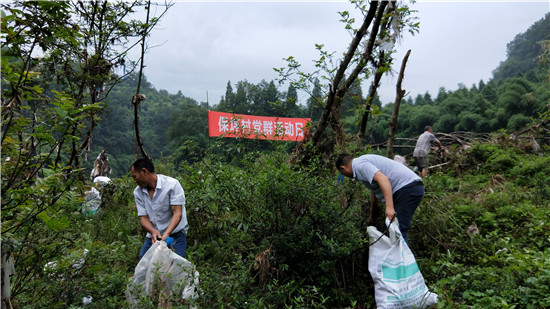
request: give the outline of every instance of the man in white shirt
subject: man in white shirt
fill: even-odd
[[[140,260],[156,240],[164,240],[171,236],[174,240],[172,247],[177,254],[184,257],[186,252],[188,223],[186,215],[184,191],[178,180],[168,176],[154,173],[154,166],[152,161],[142,158],[134,162],[131,167],[131,174],[137,186],[134,191],[134,195],[138,214],[142,227],[148,232],[144,243],[140,251]]]

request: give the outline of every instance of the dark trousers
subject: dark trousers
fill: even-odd
[[[412,219],[415,211],[419,205],[423,197],[424,193],[424,184],[420,181],[416,181],[400,189],[393,194],[393,199],[394,207],[399,223],[399,227],[404,239],[408,244],[408,231],[411,225]]]
[[[182,232],[184,231],[179,231],[179,232],[171,234],[170,237],[174,238],[173,245],[172,243],[172,248],[175,252],[177,254],[185,258],[187,243],[187,239],[186,234]],[[140,251],[139,257],[140,261],[141,259],[149,249],[152,245],[152,241],[151,238],[146,237],[146,239]]]

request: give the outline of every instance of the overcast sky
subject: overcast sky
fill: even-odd
[[[313,72],[313,61],[320,56],[314,44],[324,44],[325,50],[341,56],[352,39],[340,21],[339,11],[354,11],[353,6],[346,1],[306,1],[302,2],[274,1],[219,1],[211,2],[177,1],[161,21],[161,25],[152,33],[149,43],[152,48],[145,56],[146,67],[144,73],[157,90],[163,89],[174,94],[181,90],[184,95],[200,102],[208,101],[212,105],[218,104],[225,92],[228,80],[232,84],[234,91],[236,82],[243,80],[256,84],[264,80],[269,81],[278,79],[278,74],[272,69],[285,66],[284,58],[294,56],[305,72]],[[420,22],[420,32],[414,36],[406,34],[398,45],[394,70],[397,71],[407,50],[412,49],[402,86],[414,100],[416,95],[428,92],[435,98],[440,87],[455,91],[460,83],[470,87],[482,80],[490,80],[493,71],[506,57],[506,46],[517,34],[525,32],[531,25],[550,11],[550,2],[546,0],[531,1],[491,1],[481,2],[459,1],[419,1],[413,5]],[[379,93],[384,104],[394,101],[397,75],[383,80]],[[299,102],[305,103],[308,95],[300,94]],[[284,85],[278,90],[286,92],[288,85]],[[369,85],[364,84],[364,95]]]

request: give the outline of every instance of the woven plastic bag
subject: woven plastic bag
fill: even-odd
[[[170,297],[175,298],[191,300],[197,297],[197,290],[199,282],[199,274],[194,266],[191,262],[175,253],[170,249],[165,241],[156,241],[145,254],[136,266],[134,274],[126,290],[126,294],[128,302],[133,305],[138,305],[140,297],[157,297],[162,293]]]
[[[414,256],[407,244],[402,237],[397,219],[390,224],[390,220],[386,218],[386,224],[388,227],[389,237],[380,232],[374,226],[370,226],[366,229],[370,239],[371,245],[369,249],[369,261],[368,265],[369,271],[373,279],[375,287],[375,297],[378,309],[387,308],[426,308],[437,303],[437,294],[430,292],[419,269]]]

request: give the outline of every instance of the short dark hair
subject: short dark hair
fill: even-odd
[[[427,125],[424,127],[424,131],[428,131],[429,130],[433,128],[429,125]]]
[[[335,162],[336,169],[339,169],[341,166],[346,165],[353,160],[353,156],[349,154],[343,153],[338,156]]]
[[[146,168],[149,172],[154,173],[155,170],[154,165],[152,161],[146,158],[141,158],[137,160],[132,164],[132,166],[136,172],[137,171],[139,170],[139,172],[142,168]]]

